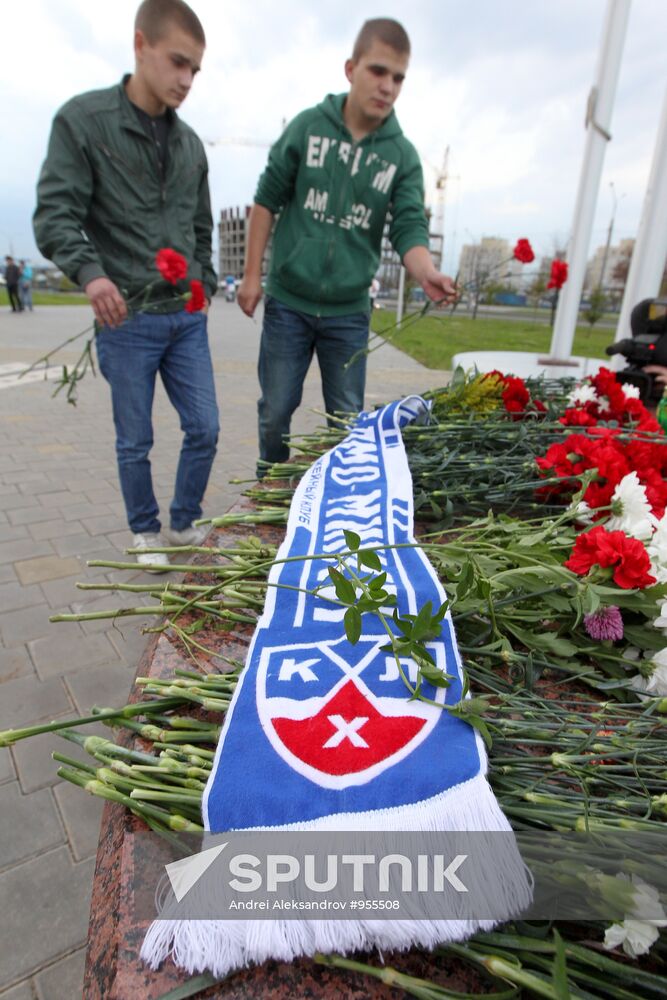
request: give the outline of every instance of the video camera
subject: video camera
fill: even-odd
[[[609,356],[620,354],[627,359],[628,366],[617,374],[617,380],[623,384],[635,385],[639,388],[641,402],[654,406],[662,397],[664,386],[656,381],[653,375],[643,370],[646,365],[653,364],[667,366],[667,299],[644,299],[633,308],[630,318],[632,337],[619,340],[605,349]]]

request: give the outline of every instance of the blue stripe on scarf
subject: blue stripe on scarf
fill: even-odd
[[[376,616],[364,615],[362,637],[353,647],[345,638],[341,607],[322,598],[335,596],[327,574],[333,559],[301,559],[273,566],[269,580],[282,588],[271,587],[224,730],[204,800],[206,827],[214,831],[295,824],[335,814],[367,812],[424,801],[477,775],[484,768],[474,730],[441,708],[410,700],[390,654],[378,649],[388,641]],[[292,502],[287,533],[277,559],[347,551],[343,529],[355,531],[362,539],[362,547],[411,544],[413,519],[412,486],[399,428],[426,411],[425,403],[417,396],[370,414],[362,413],[347,438],[314,464],[301,481]],[[397,594],[399,612],[415,614],[430,600],[434,611],[446,597],[422,550],[406,546],[377,552]],[[456,703],[463,692],[454,632],[448,614],[440,640],[428,646],[439,666],[455,677],[446,692],[424,684],[422,691],[427,698]],[[317,598],[303,592],[324,586]]]

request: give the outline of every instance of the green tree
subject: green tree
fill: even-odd
[[[606,297],[602,288],[599,286],[591,292],[589,299],[589,306],[584,310],[583,315],[589,325],[591,331],[596,322],[603,316],[606,304]]]

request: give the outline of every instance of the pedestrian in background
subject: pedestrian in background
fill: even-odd
[[[20,274],[19,269],[12,256],[6,254],[5,259],[5,278],[11,312],[20,312],[23,308],[20,301],[19,288]]]
[[[28,260],[21,260],[19,264],[20,273],[19,284],[19,293],[22,308],[33,312],[32,290],[33,270]]]

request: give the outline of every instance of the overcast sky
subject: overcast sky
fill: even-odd
[[[282,122],[331,93],[347,89],[342,66],[364,18],[384,15],[399,18],[412,38],[412,60],[396,109],[401,125],[422,156],[428,188],[448,146],[450,153],[445,219],[445,270],[454,273],[461,245],[483,236],[528,237],[538,253],[549,254],[569,236],[585,141],[584,118],[587,97],[594,80],[607,0],[416,0],[412,4],[387,0],[380,6],[367,0],[281,0],[193,0],[209,40],[202,70],[180,114],[205,140],[240,139],[267,144],[279,134]],[[24,0],[5,9],[0,77],[3,155],[0,159],[0,250],[39,260],[30,226],[36,179],[45,151],[51,118],[59,106],[75,93],[110,85],[133,67],[132,28],[137,0],[117,0],[103,4],[85,0]],[[613,207],[611,181],[615,186],[617,205],[613,242],[636,235],[667,79],[667,0],[632,0],[628,30],[590,251],[604,243]],[[267,153],[264,147],[223,142],[207,147],[214,215],[226,206],[250,203]]]

